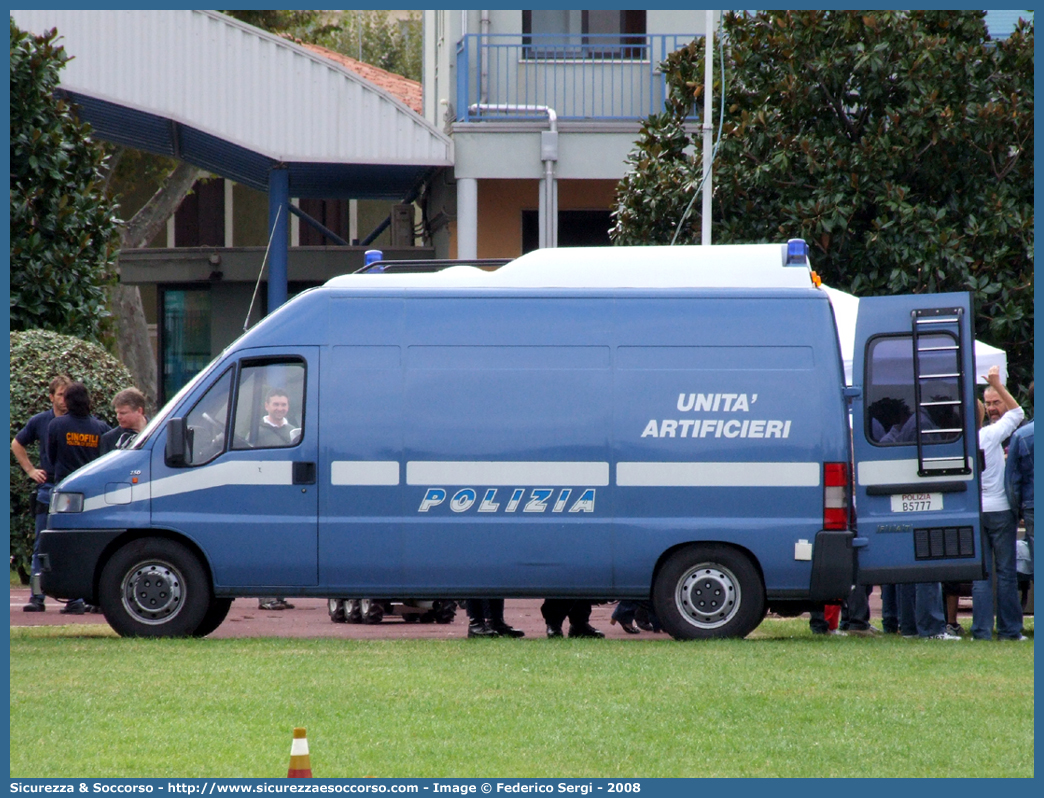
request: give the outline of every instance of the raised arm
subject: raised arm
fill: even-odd
[[[1018,403],[1006,388],[1003,382],[1000,378],[999,366],[991,366],[986,377],[989,386],[996,392],[1004,404],[1006,411],[1014,410],[1019,407]]]

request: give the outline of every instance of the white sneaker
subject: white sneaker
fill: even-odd
[[[944,632],[939,634],[925,638],[929,640],[941,640],[958,641],[962,639],[962,638],[956,635],[953,635],[947,632]]]

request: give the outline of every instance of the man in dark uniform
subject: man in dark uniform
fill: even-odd
[[[73,382],[66,388],[64,396],[67,414],[53,420],[48,427],[47,440],[48,455],[54,466],[54,485],[58,484],[71,473],[100,456],[100,441],[103,434],[110,430],[108,424],[90,415],[91,401],[88,390],[82,383]],[[82,614],[88,609],[81,598],[68,602],[62,613]]]
[[[35,577],[39,572],[38,555],[40,534],[46,524],[51,489],[55,481],[53,468],[46,449],[47,433],[50,422],[66,413],[64,393],[70,382],[69,377],[57,376],[49,384],[49,397],[52,409],[34,415],[11,443],[11,449],[18,463],[30,478],[38,485],[34,500],[35,535],[31,567],[31,572]],[[30,602],[22,607],[24,612],[45,612],[45,600],[43,594],[39,592],[38,577],[30,581],[31,595]],[[40,444],[40,468],[33,465],[27,453],[27,447],[35,442]]]

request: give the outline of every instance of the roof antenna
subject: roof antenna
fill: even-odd
[[[257,280],[255,288],[243,327],[243,332],[246,332],[249,327],[249,321],[258,293],[262,276],[265,269],[279,219],[282,209],[282,204],[280,204],[274,219],[272,229]]]

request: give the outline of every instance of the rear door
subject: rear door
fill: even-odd
[[[973,580],[983,578],[979,525],[980,487],[974,389],[974,324],[970,294],[945,294],[865,298],[860,300],[854,347],[853,380],[860,393],[853,401],[852,427],[855,474],[855,505],[858,529],[858,581],[863,584]]]

